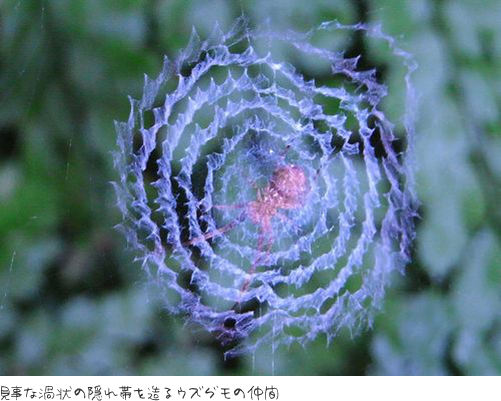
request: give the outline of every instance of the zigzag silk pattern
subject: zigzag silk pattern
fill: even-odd
[[[189,322],[214,334],[227,348],[227,357],[252,351],[262,344],[287,345],[297,342],[303,346],[323,334],[330,342],[344,326],[353,332],[371,324],[376,311],[380,310],[392,271],[401,271],[409,261],[417,211],[412,162],[416,98],[410,76],[417,66],[410,55],[399,48],[393,38],[384,34],[379,27],[361,24],[346,26],[334,21],[324,23],[306,33],[272,31],[268,28],[249,29],[248,21],[242,16],[226,34],[219,27],[203,42],[194,30],[188,46],[174,60],[165,59],[160,75],[155,80],[146,76],[141,100],[130,99],[131,111],[127,122],[116,122],[118,148],[113,157],[120,178],[114,183],[123,220],[119,226],[152,282],[159,287],[169,313],[183,316]],[[380,107],[388,88],[377,80],[377,70],[359,70],[359,57],[347,58],[344,52],[329,50],[331,39],[337,35],[360,34],[384,44],[405,71],[402,86],[407,91],[400,135]],[[305,61],[318,67],[319,79],[304,73],[318,70],[305,67]]]

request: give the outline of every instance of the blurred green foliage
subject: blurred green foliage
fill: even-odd
[[[0,9],[0,374],[270,374],[273,363],[275,374],[501,374],[501,122],[499,116],[501,101],[501,2],[494,0],[335,0],[293,1],[167,0],[3,0]],[[416,159],[421,216],[412,264],[388,292],[385,312],[378,317],[374,328],[355,338],[344,332],[328,347],[321,338],[306,349],[295,347],[224,361],[221,348],[211,336],[192,329],[163,311],[161,296],[151,287],[113,226],[120,221],[110,181],[116,179],[110,153],[115,147],[113,120],[126,120],[130,108],[126,96],[140,97],[142,89],[142,74],[157,75],[164,53],[172,56],[185,45],[193,26],[205,37],[218,20],[224,29],[243,12],[255,23],[268,22],[277,29],[304,29],[335,18],[344,23],[381,22],[386,32],[398,37],[402,46],[414,54],[420,66],[414,78],[420,97]],[[365,42],[352,45],[370,55],[369,63],[383,67],[382,79],[390,85],[400,80],[392,60],[378,51],[377,43]],[[387,114],[399,115],[401,104],[390,99],[385,105]]]

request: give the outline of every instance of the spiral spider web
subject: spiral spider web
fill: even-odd
[[[380,310],[391,272],[402,269],[409,260],[409,248],[414,234],[415,200],[412,169],[414,95],[410,77],[415,65],[410,55],[398,48],[393,40],[378,28],[360,24],[349,26],[329,21],[306,33],[279,33],[264,29],[249,30],[246,18],[240,18],[227,34],[216,27],[209,39],[201,41],[194,30],[188,45],[175,60],[165,59],[162,72],[156,79],[145,78],[143,98],[131,101],[129,121],[116,123],[119,150],[113,156],[121,179],[115,185],[123,221],[120,225],[146,271],[162,289],[169,312],[181,315],[212,333],[230,347],[227,356],[252,351],[262,343],[304,345],[324,333],[329,342],[343,326],[355,331],[371,322],[375,311]],[[378,107],[388,89],[376,81],[376,70],[362,71],[356,68],[359,60],[314,44],[318,36],[357,32],[382,41],[405,67],[404,84],[406,88],[405,150],[395,151],[394,126]],[[299,166],[309,181],[307,195],[297,207],[272,213],[272,229],[268,249],[262,246],[262,228],[249,218],[248,207],[270,183],[276,170],[285,166]],[[330,68],[335,85],[323,85],[305,77],[289,61],[309,58]]]

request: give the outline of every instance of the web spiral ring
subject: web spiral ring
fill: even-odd
[[[145,78],[143,98],[132,100],[129,121],[116,124],[119,148],[113,158],[121,179],[114,183],[123,220],[120,226],[147,271],[164,290],[168,309],[216,334],[222,342],[231,344],[229,355],[252,350],[262,343],[305,344],[323,333],[330,341],[343,326],[353,330],[370,323],[375,311],[380,308],[391,272],[402,269],[409,260],[417,204],[413,189],[412,154],[414,95],[409,76],[416,67],[410,55],[399,49],[392,38],[383,34],[379,28],[362,25],[347,26],[328,21],[307,33],[278,33],[267,30],[250,30],[242,17],[227,34],[217,27],[209,38],[202,42],[194,31],[186,49],[173,62],[166,58],[161,74],[155,79]],[[396,151],[393,125],[378,107],[386,92],[386,86],[377,82],[375,70],[357,70],[358,60],[313,44],[315,34],[340,32],[360,32],[383,41],[406,68],[407,111],[404,117],[406,148]],[[304,195],[289,208],[272,207],[265,220],[261,201],[258,220],[250,218],[252,202],[259,201],[272,185],[274,173],[291,165],[300,169],[306,178]],[[328,64],[339,85],[322,85],[306,77],[281,55],[273,54],[274,42],[289,47],[299,60],[304,57]]]

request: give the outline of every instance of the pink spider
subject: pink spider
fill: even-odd
[[[266,258],[259,257],[255,260],[249,272],[250,274],[254,274],[258,263],[265,261],[269,255],[273,244],[273,235],[272,220],[275,216],[283,220],[288,220],[287,216],[280,213],[279,210],[284,209],[297,209],[303,206],[305,198],[310,189],[308,179],[305,172],[301,167],[294,165],[284,165],[277,168],[274,172],[268,184],[262,189],[257,189],[257,195],[256,200],[243,204],[233,205],[216,205],[212,207],[223,209],[245,209],[244,216],[249,218],[253,223],[259,226],[260,232],[257,248],[260,254],[266,241]],[[209,239],[222,234],[232,229],[244,220],[239,219],[224,226],[214,231],[193,239],[184,244],[191,245],[201,241]],[[240,292],[244,293],[250,284],[250,280],[246,280]]]

